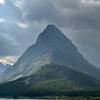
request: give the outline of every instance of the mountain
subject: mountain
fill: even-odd
[[[98,95],[100,95],[99,93],[100,89],[100,81],[96,80],[96,79],[82,73],[76,71],[67,67],[68,66],[63,66],[55,64],[48,64],[43,67],[35,73],[33,75],[26,77],[22,78],[0,85],[0,90],[3,90],[1,91],[0,92],[0,96],[18,97],[23,96],[29,97],[40,96],[55,96],[73,95],[71,96],[80,95],[87,95],[96,94],[97,90],[98,91]]]
[[[0,81],[2,81],[3,77],[5,74],[6,70],[7,70],[12,66],[9,64],[3,65],[5,64],[0,63]]]
[[[7,64],[5,65],[7,69],[11,67],[13,65]]]
[[[6,64],[8,65],[5,65],[1,63],[0,64],[0,75],[2,73],[10,67],[12,65]]]
[[[0,96],[34,96],[39,95],[37,96],[50,95],[85,95],[83,94],[88,95],[92,94],[99,93],[100,89],[100,70],[95,67],[88,62],[78,51],[76,47],[60,30],[53,25],[48,25],[45,30],[41,33],[37,39],[36,43],[29,47],[26,51],[12,67],[9,67],[1,77],[0,82],[1,80],[0,91]]]
[[[5,68],[4,64],[0,63],[0,73],[4,72]]]
[[[5,74],[6,70],[7,70],[12,66],[9,64],[3,65],[5,64],[0,63],[0,81],[2,81],[3,77]]]
[[[15,80],[19,78],[20,78],[32,75],[33,74],[44,66],[48,64],[53,63],[63,66],[67,66],[68,68],[72,68],[74,70],[85,74],[95,78],[98,79],[100,79],[100,69],[97,68],[90,64],[78,51],[75,45],[62,33],[59,29],[54,26],[56,25],[48,25],[45,30],[41,33],[37,39],[36,43],[29,47],[26,51],[19,59],[14,65],[14,66],[8,69],[2,77],[2,82],[5,82]]]

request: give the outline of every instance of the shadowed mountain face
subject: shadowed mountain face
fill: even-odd
[[[92,94],[88,91],[91,91],[95,93],[95,91],[99,91],[100,89],[100,81],[96,80],[96,79],[82,73],[76,71],[65,66],[61,66],[54,64],[50,64],[41,68],[41,69],[37,71],[32,75],[27,77],[21,78],[17,80],[13,81],[0,85],[0,90],[3,90],[1,91],[0,92],[0,96],[12,96],[16,97],[21,96],[41,96],[45,95],[45,96],[49,95],[53,96],[57,95],[67,95],[71,92],[73,91],[74,92],[70,94],[73,95],[77,95],[77,92],[80,91],[78,94],[81,95],[80,92],[86,92],[86,96],[88,93]],[[82,95],[84,95],[83,93]]]
[[[0,64],[0,74],[1,74],[6,71],[9,67],[10,67],[12,66],[8,64],[6,65],[5,65],[1,63]]]
[[[0,64],[0,73],[4,72],[5,68],[5,67],[1,62]]]
[[[53,25],[48,25],[46,28],[39,36],[36,43],[28,48],[26,51],[15,64],[14,66],[8,69],[2,77],[1,82],[5,82],[15,80],[19,78],[29,76],[33,74],[44,66],[48,64],[52,63],[64,66],[67,66],[69,68],[73,69],[73,70],[81,72],[87,75],[89,75],[95,78],[100,79],[100,70],[96,68],[86,61],[81,54],[80,54],[75,46],[60,30]]]

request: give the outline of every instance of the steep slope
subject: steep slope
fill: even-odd
[[[6,70],[7,70],[12,67],[11,66],[10,64],[3,65],[5,64],[0,63],[0,81],[2,81],[2,79],[5,74]]]
[[[19,78],[28,76],[35,73],[37,71],[43,67],[41,66],[47,65],[45,64],[55,63],[59,65],[66,66],[75,70],[91,76],[95,78],[100,79],[100,70],[95,67],[86,61],[81,54],[80,54],[75,46],[62,32],[53,25],[48,25],[44,31],[40,34],[35,44],[29,47],[26,51],[15,64],[12,68],[10,68],[6,71],[6,75],[5,73],[2,78],[2,82],[10,81],[15,80]]]
[[[5,65],[1,63],[0,64],[0,75],[2,73],[10,67],[12,65],[6,64],[8,65]]]
[[[91,91],[95,93],[95,91],[99,91],[100,89],[100,81],[97,80],[89,76],[82,73],[76,71],[65,66],[62,66],[54,64],[50,64],[45,66],[44,67],[37,71],[32,75],[25,78],[23,78],[10,82],[6,83],[2,85],[0,85],[0,90],[3,90],[1,91],[0,92],[0,96],[34,96],[39,95],[37,96],[44,95],[67,95],[71,92],[72,94],[70,95],[73,95],[73,93],[77,93],[78,91],[83,92]]]
[[[0,73],[4,72],[5,69],[4,64],[0,63]]]

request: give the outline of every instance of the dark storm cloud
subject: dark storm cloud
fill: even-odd
[[[89,28],[94,29],[92,28],[97,29],[99,29],[100,25],[100,19],[99,21],[100,16],[99,9],[100,11],[100,6],[94,5],[90,6],[92,5],[86,5],[82,3],[81,4],[81,0],[74,0],[73,2],[68,0],[54,0],[56,1],[52,0],[43,0],[41,3],[41,0],[31,0],[25,1],[27,0],[21,0],[24,2],[23,7],[24,11],[26,14],[26,16],[25,17],[29,19],[27,20],[33,21],[31,20],[36,20],[40,21],[45,20],[49,22],[54,23],[60,26],[69,27],[78,28],[76,29],[83,28],[87,29]]]
[[[17,44],[14,39],[14,38],[5,33],[0,33],[0,56],[4,56],[15,55],[17,51],[16,50]]]
[[[15,55],[19,52],[18,45],[16,38],[11,35],[12,32],[14,35],[16,30],[14,29],[16,28],[15,26],[17,22],[21,20],[21,15],[22,17],[21,11],[8,0],[5,0],[5,3],[2,5],[1,3],[0,8],[0,56],[4,56]]]

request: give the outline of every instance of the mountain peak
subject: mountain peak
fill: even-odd
[[[57,27],[53,24],[48,24],[50,25],[47,25],[46,29],[55,29]]]
[[[47,25],[47,26],[44,30],[39,36],[37,40],[37,42],[44,41],[46,42],[46,41],[49,41],[49,42],[52,41],[55,42],[55,40],[59,40],[59,39],[63,38],[64,40],[66,36],[55,25]],[[49,40],[50,40],[50,41]]]
[[[49,32],[60,31],[54,24],[51,24],[47,25],[46,29],[42,32]]]
[[[55,24],[48,24],[47,26],[48,28],[53,27],[53,28],[56,27]]]

